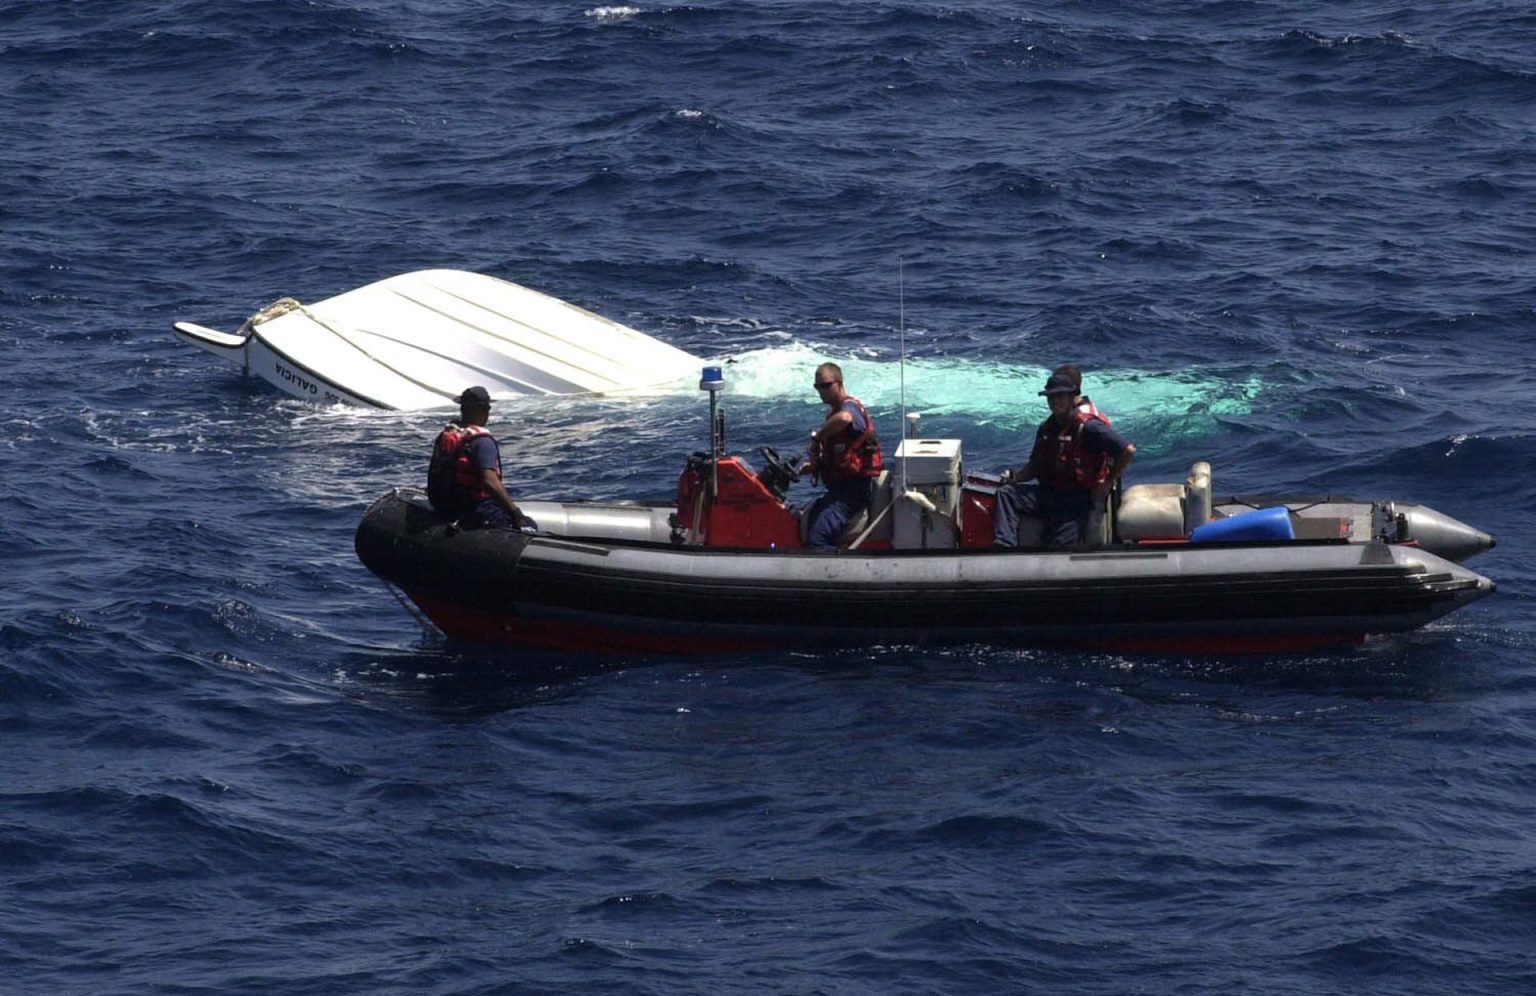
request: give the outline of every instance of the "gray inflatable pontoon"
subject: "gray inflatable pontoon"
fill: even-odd
[[[397,489],[372,504],[355,533],[358,556],[370,570],[400,589],[450,638],[523,647],[595,652],[719,653],[747,649],[965,642],[1198,653],[1288,651],[1360,641],[1368,635],[1412,631],[1494,591],[1495,583],[1457,563],[1493,545],[1491,536],[1423,506],[1322,497],[1209,497],[1209,468],[1200,463],[1183,485],[1142,485],[1125,490],[1094,549],[999,549],[991,547],[988,481],[918,483],[902,496],[882,477],[885,525],[862,526],[857,548],[823,551],[716,544],[711,537],[728,533],[704,505],[520,502],[541,527],[538,536],[510,530],[457,530],[435,514],[422,495]],[[1287,535],[1244,533],[1243,516],[1261,508]],[[716,495],[729,493],[733,459],[718,462]],[[782,499],[766,473],[741,487],[762,486],[771,500]],[[1204,542],[1197,531],[1213,524],[1222,529]]]

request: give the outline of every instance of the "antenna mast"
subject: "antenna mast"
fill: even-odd
[[[904,259],[898,259],[899,337],[899,366],[901,421],[899,427],[902,441],[906,439],[909,433],[905,393],[905,323],[904,300]],[[906,447],[900,447],[902,452],[901,467],[901,494],[907,493],[907,464]]]

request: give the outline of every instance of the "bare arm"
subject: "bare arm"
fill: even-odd
[[[482,469],[481,474],[481,481],[491,493],[495,501],[512,515],[515,522],[521,524],[525,516],[505,489],[500,477],[492,469]]]
[[[825,440],[846,429],[853,424],[853,415],[840,408],[829,416],[820,428],[812,434],[812,446],[818,446]]]
[[[1127,444],[1123,451],[1118,456],[1110,467],[1105,482],[1094,489],[1093,494],[1095,498],[1102,498],[1108,495],[1114,485],[1131,463],[1136,453],[1136,448],[1134,444]]]
[[[1033,460],[1026,462],[1023,466],[1015,470],[1011,468],[1004,468],[1000,475],[1002,483],[1023,482],[1033,479],[1036,475]]]

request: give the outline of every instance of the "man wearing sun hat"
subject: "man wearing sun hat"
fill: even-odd
[[[1079,379],[1061,369],[1051,375],[1040,395],[1046,397],[1052,413],[1038,428],[1029,460],[998,489],[994,523],[997,546],[1017,546],[1020,516],[1036,516],[1042,520],[1041,542],[1046,546],[1071,546],[1082,542],[1091,512],[1104,508],[1112,488],[1134,457],[1137,448],[1113,428],[1094,409],[1080,407]],[[1036,485],[1023,484],[1034,478]]]
[[[508,527],[536,531],[534,521],[524,514],[508,494],[503,483],[498,443],[485,428],[489,418],[491,403],[488,391],[479,385],[463,390],[456,400],[460,407],[460,418],[445,425],[436,439],[428,475],[428,494],[434,509],[463,528]]]

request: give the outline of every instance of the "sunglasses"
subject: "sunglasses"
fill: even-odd
[[[813,386],[818,390],[829,388],[838,382],[834,381],[813,381]]]

